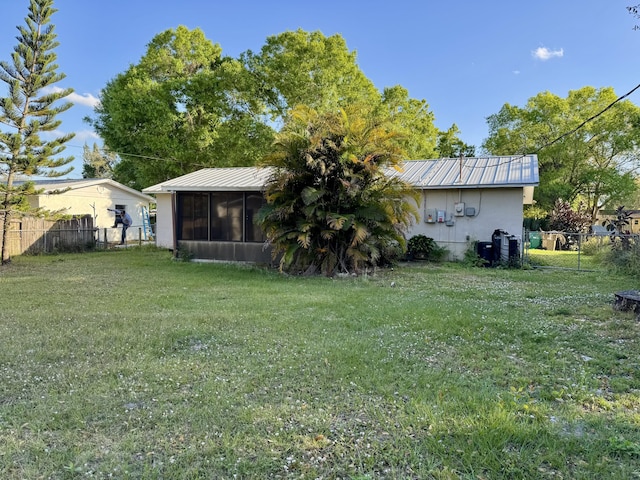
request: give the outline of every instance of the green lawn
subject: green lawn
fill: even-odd
[[[556,268],[564,268],[580,270],[604,270],[603,266],[594,255],[588,255],[574,250],[568,251],[554,251],[538,249],[532,249],[527,251],[528,259],[533,265]]]
[[[129,478],[170,479],[219,478],[388,479],[640,479],[640,325],[631,314],[614,311],[611,305],[614,291],[638,288],[636,280],[593,271],[472,269],[453,264],[411,264],[365,277],[339,279],[290,277],[252,267],[174,262],[166,251],[132,249],[84,254],[16,258],[0,274],[0,479]]]

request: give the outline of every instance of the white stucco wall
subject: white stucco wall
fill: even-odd
[[[91,215],[94,219],[94,226],[100,229],[107,229],[107,240],[112,241],[117,241],[121,234],[120,228],[110,228],[114,223],[115,214],[106,209],[114,209],[116,205],[125,205],[127,211],[134,222],[127,232],[127,238],[131,240],[137,240],[139,235],[139,229],[143,227],[143,207],[149,208],[149,204],[137,196],[109,185],[92,185],[85,187],[75,188],[59,194],[44,194],[29,198],[30,204],[34,207],[39,207],[52,211],[61,210],[63,214],[78,215]]]
[[[440,245],[445,247],[449,250],[451,259],[456,258],[461,258],[468,247],[469,241],[491,241],[493,232],[498,229],[503,230],[513,235],[522,236],[523,214],[523,188],[496,188],[494,189],[471,189],[425,190],[420,193],[419,219],[409,230],[407,238],[418,234],[422,234],[432,238]],[[426,212],[441,210],[445,211],[445,218],[453,221],[453,225],[448,227],[446,223],[425,223]],[[475,208],[475,216],[454,216],[454,205],[459,202],[464,202],[465,208]]]
[[[463,257],[469,241],[491,241],[493,232],[498,229],[503,230],[513,235],[522,235],[523,213],[523,188],[501,188],[497,189],[426,190],[421,192],[418,208],[419,218],[408,232],[407,238],[417,234],[423,234],[434,239],[437,243],[449,250],[451,259]],[[157,206],[156,245],[165,248],[173,248],[172,202],[170,193],[158,193],[156,197]],[[444,223],[425,223],[425,212],[431,210],[445,210],[447,219],[453,219],[453,226],[448,226]],[[463,201],[466,207],[475,208],[475,216],[454,216],[454,204]]]
[[[172,204],[171,193],[157,193],[156,198],[156,245],[159,247],[174,249],[172,210]]]

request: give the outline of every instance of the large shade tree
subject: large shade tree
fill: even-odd
[[[229,57],[223,57],[220,46],[209,41],[200,29],[191,30],[182,26],[160,33],[152,40],[140,62],[110,81],[103,90],[94,117],[87,119],[104,140],[106,145],[122,159],[114,170],[114,179],[133,187],[142,188],[204,167],[252,165],[265,154],[273,138],[272,128],[260,119],[259,95],[252,89],[255,84],[239,62]]]
[[[95,142],[91,149],[86,143],[83,148],[83,170],[82,172],[83,178],[113,178],[113,171],[118,161],[117,155],[107,149],[109,148],[100,148]]]
[[[253,77],[259,84],[271,119],[278,123],[282,122],[289,110],[297,105],[306,105],[320,112],[334,111],[339,108],[354,104],[377,105],[380,101],[380,93],[357,65],[357,52],[349,50],[343,37],[338,34],[327,37],[319,31],[309,32],[299,29],[295,31],[289,31],[268,37],[265,44],[258,53],[249,50],[241,55],[241,60]]]
[[[290,271],[321,272],[326,275],[358,271],[368,266],[376,265],[392,251],[405,247],[404,233],[416,215],[414,203],[406,200],[415,194],[409,185],[384,173],[386,168],[398,167],[404,156],[396,139],[396,133],[385,124],[372,121],[370,115],[355,107],[348,107],[337,113],[320,113],[305,106],[299,106],[290,113],[283,129],[277,136],[275,152],[265,161],[276,169],[266,188],[267,205],[260,211],[259,222],[273,248],[274,256],[280,256],[282,269]]]
[[[220,47],[206,39],[202,31],[179,27],[156,36],[139,62],[109,82],[102,92],[100,105],[96,108],[94,117],[88,119],[112,151],[121,158],[114,170],[114,179],[133,187],[140,188],[204,167],[252,165],[258,163],[269,149],[288,112],[302,103],[321,113],[356,104],[365,106],[368,114],[380,121],[390,121],[402,135],[397,140],[405,150],[408,159],[439,157],[437,146],[439,133],[426,101],[410,98],[407,90],[399,86],[387,88],[381,94],[360,69],[355,51],[350,51],[341,35],[326,36],[319,32],[291,31],[268,37],[264,46],[258,52],[246,51],[238,60],[222,56]]]
[[[434,123],[435,119],[433,112],[429,110],[426,100],[419,100],[409,97],[408,89],[398,86],[384,88],[381,104],[378,111],[382,118],[388,121],[400,135],[398,140],[405,153],[405,160],[428,159],[440,157],[437,147],[438,130]]]
[[[640,108],[627,100],[616,102],[617,96],[612,88],[601,88],[586,87],[570,92],[564,99],[547,91],[530,98],[524,108],[505,104],[499,112],[488,118],[489,136],[482,145],[488,153],[498,155],[518,152],[527,153],[538,152],[540,168],[540,186],[536,189],[535,198],[540,207],[550,211],[557,199],[561,198],[573,204],[582,201],[594,221],[599,209],[613,206],[636,189],[635,173],[640,164]]]
[[[458,136],[460,132],[456,124],[453,124],[447,131],[438,131],[437,142],[437,153],[440,158],[448,158],[471,157],[476,156],[476,151],[475,146],[467,144],[461,140]]]
[[[55,49],[58,45],[54,25],[50,23],[51,17],[57,10],[53,8],[53,0],[31,0],[24,26],[18,26],[17,44],[14,48],[11,62],[0,61],[0,80],[8,89],[8,95],[0,98],[0,153],[0,216],[2,223],[2,265],[10,261],[7,242],[11,217],[30,210],[26,196],[36,193],[33,182],[14,183],[16,179],[35,175],[53,177],[64,175],[72,168],[58,169],[72,162],[73,157],[61,157],[66,142],[73,138],[73,133],[48,140],[42,139],[42,134],[52,134],[62,123],[56,116],[72,106],[70,102],[55,103],[71,93],[72,89],[53,90],[49,87],[65,78],[64,74],[58,72]]]
[[[357,52],[349,49],[344,38],[339,33],[328,37],[318,31],[309,32],[299,29],[268,37],[265,44],[259,52],[246,51],[241,58],[252,77],[258,81],[269,116],[276,125],[280,125],[289,110],[298,105],[305,105],[321,113],[334,111],[355,104],[367,107],[367,114],[377,117],[376,121],[390,122],[400,134],[396,139],[404,150],[406,159],[426,159],[440,156],[437,149],[438,130],[434,123],[435,118],[426,101],[411,98],[407,89],[399,85],[384,88],[382,94],[360,68],[357,62]]]

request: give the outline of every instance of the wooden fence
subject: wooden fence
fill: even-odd
[[[8,252],[10,256],[25,254],[51,253],[58,251],[81,251],[95,247],[96,239],[95,230],[93,226],[93,218],[89,215],[65,220],[49,220],[32,217],[17,218],[11,220],[7,240]],[[2,241],[2,228],[0,228],[0,241]],[[3,219],[0,215],[0,224]]]

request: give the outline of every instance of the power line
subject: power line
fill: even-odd
[[[537,154],[542,150],[551,146],[568,136],[572,135],[582,128],[588,123],[596,119],[610,109],[615,105],[633,93],[640,88],[640,83],[631,90],[625,94],[619,97],[600,111],[585,120],[572,130],[564,133],[543,145],[529,154],[522,154],[508,159],[498,163],[495,165],[496,167],[516,161],[532,154]],[[486,167],[466,166],[464,167],[470,169],[479,168],[484,168]]]
[[[535,151],[536,154],[541,150],[550,146],[556,143],[562,139],[576,132],[590,122],[597,118],[611,108],[616,104],[622,100],[627,97],[640,88],[640,84],[639,84],[631,90],[625,94],[619,97],[613,102],[607,106],[602,110],[594,115],[588,118],[572,130],[561,135],[560,136],[544,145]]]
[[[176,161],[172,158],[167,158],[136,154],[113,151],[107,147],[99,147],[98,150],[104,154],[111,153],[120,156],[124,155],[132,157],[154,160],[167,161]],[[70,144],[65,147],[79,148],[83,149],[89,145],[85,144],[84,146]]]
[[[542,150],[551,146],[568,136],[572,135],[582,128],[588,123],[596,119],[621,101],[632,94],[640,88],[640,83],[627,93],[619,97],[600,111],[585,120],[572,130],[564,133],[543,145],[529,154],[521,154],[498,163],[496,167],[516,161],[532,154],[537,154]],[[114,151],[104,147],[97,149],[104,153],[112,153],[121,156],[125,155],[130,157],[134,157],[144,159],[163,161],[175,161],[174,158],[159,157]],[[65,147],[79,148],[83,148],[88,145],[82,146],[70,144]],[[465,166],[470,169],[485,167]],[[4,154],[2,151],[0,154]]]

